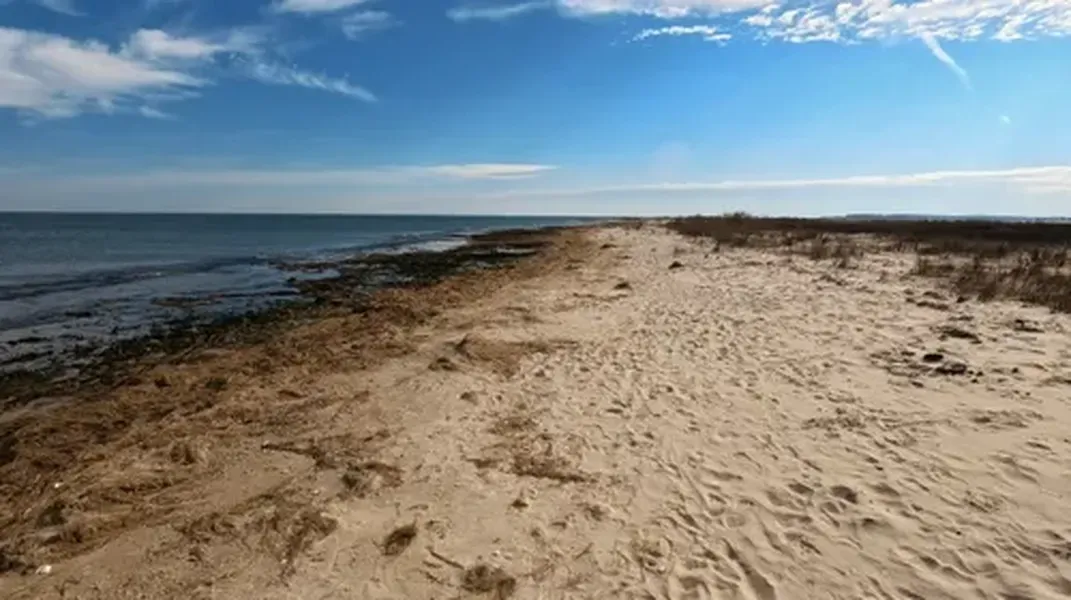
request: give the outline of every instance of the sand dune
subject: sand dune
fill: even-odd
[[[848,269],[772,251],[741,249],[718,251],[650,225],[592,230],[590,252],[563,258],[543,275],[502,282],[479,300],[452,308],[407,334],[410,349],[364,369],[334,365],[305,384],[302,428],[267,430],[231,447],[222,474],[194,490],[182,512],[124,533],[93,552],[54,564],[52,574],[0,579],[15,597],[148,598],[615,598],[792,600],[806,598],[1062,598],[1071,595],[1071,317],[1013,303],[956,302],[926,280],[909,277],[910,257],[875,253]],[[274,398],[298,380],[278,376],[236,393]],[[197,447],[178,449],[180,462],[198,463]]]

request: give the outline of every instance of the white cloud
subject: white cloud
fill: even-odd
[[[704,41],[722,44],[728,41],[732,38],[731,34],[720,31],[717,27],[704,25],[698,25],[696,26],[670,26],[659,28],[652,28],[643,30],[632,38],[633,42],[645,40],[653,37],[670,36],[701,36]]]
[[[548,1],[534,1],[512,4],[480,6],[462,6],[451,9],[447,12],[448,17],[457,22],[465,22],[477,20],[501,21],[552,6]]]
[[[813,7],[805,9],[794,9],[775,14],[775,8],[768,7],[763,11],[746,17],[742,22],[756,28],[757,37],[768,40],[778,40],[792,43],[833,42],[841,41],[842,34],[835,18]]]
[[[429,180],[445,181],[515,180],[533,177],[557,168],[547,165],[500,163],[448,164],[424,166],[387,166],[351,169],[243,169],[221,170],[164,170],[112,175],[94,175],[75,177],[45,177],[38,182],[43,186],[105,189],[154,187],[231,186],[294,186],[301,187],[324,186],[400,185],[425,182]]]
[[[226,50],[225,46],[194,37],[181,38],[172,36],[161,30],[140,30],[133,34],[124,48],[124,53],[131,56],[151,60],[167,59],[171,58],[180,59],[202,59]]]
[[[556,0],[560,9],[567,13],[578,15],[632,14],[653,16],[663,18],[679,18],[700,15],[714,15],[722,13],[729,13],[752,9],[757,9],[769,4],[771,0]]]
[[[1071,33],[1071,3],[1066,0],[920,0],[911,2],[891,0],[846,0],[839,2],[821,1],[813,4],[804,11],[811,19],[791,20],[787,23],[777,21],[797,9],[776,9],[768,13],[772,19],[756,19],[752,14],[741,21],[745,24],[756,28],[761,36],[770,28],[784,36],[799,35],[806,37],[813,25],[813,19],[821,19],[823,26],[836,31],[840,39],[854,41],[915,37],[923,39],[969,41],[984,39],[1011,41],[1022,39],[1065,36]]]
[[[248,64],[247,75],[252,79],[261,83],[273,85],[295,86],[339,94],[371,103],[377,100],[374,94],[367,90],[351,83],[347,79],[332,78],[325,75],[301,70],[293,67],[261,61],[255,61]]]
[[[354,7],[369,1],[367,0],[282,0],[273,6],[274,12],[285,13],[297,13],[310,14],[335,12]]]
[[[85,13],[78,9],[73,0],[36,0],[37,4],[45,8],[54,12],[69,16],[77,16],[75,17],[85,16]]]
[[[616,15],[644,15],[668,20],[705,17],[710,21],[704,24],[730,32],[739,40],[747,31],[760,40],[798,43],[821,42],[858,43],[869,41],[918,38],[932,40],[937,46],[946,41],[972,41],[988,39],[1010,42],[1019,40],[1071,36],[1071,0],[813,0],[809,2],[771,2],[767,0],[554,0],[561,13],[574,16]]]
[[[662,182],[588,187],[584,188],[543,190],[532,189],[503,191],[502,196],[588,196],[633,193],[742,192],[843,188],[904,188],[967,185],[1012,185],[1029,192],[1044,188],[1048,193],[1055,190],[1071,191],[1071,165],[1015,168],[998,170],[935,171],[906,174],[852,176],[833,178],[767,180],[727,180],[711,182]]]
[[[968,90],[972,88],[969,75],[942,47],[935,37],[928,33],[924,33],[919,37],[935,57],[949,68],[960,80]]]
[[[427,172],[448,177],[464,179],[514,179],[532,177],[557,168],[552,166],[525,164],[480,163],[476,164],[444,165],[428,167]]]
[[[175,118],[174,116],[170,114],[149,106],[142,106],[138,108],[138,113],[146,118],[164,120],[171,120]]]
[[[1005,115],[1001,115],[999,118],[1002,124],[1006,125],[1010,125],[1012,124],[1012,120],[1009,116]]]
[[[117,50],[97,41],[80,41],[57,35],[0,27],[0,108],[14,109],[31,118],[66,118],[89,112],[109,114],[130,113],[157,119],[166,114],[157,107],[160,103],[184,100],[198,96],[198,90],[220,77],[238,75],[271,85],[291,85],[337,94],[370,102],[376,99],[369,91],[346,80],[308,72],[295,67],[276,65],[266,56],[263,37],[251,29],[239,29],[203,37],[179,37],[160,30],[141,30],[136,32]],[[237,60],[217,61],[220,54]]]
[[[397,22],[390,13],[382,11],[360,11],[344,17],[341,24],[344,35],[352,40],[361,39],[372,33],[385,30],[396,26]]]
[[[1007,19],[993,37],[999,41],[1009,42],[1023,39],[1023,35],[1020,31],[1027,23],[1029,19],[1029,15],[1015,15]]]
[[[113,112],[144,94],[202,86],[205,82],[196,76],[158,64],[122,55],[97,42],[78,42],[64,37],[14,29],[0,28],[0,107],[14,108],[46,117],[70,117],[85,111]]]

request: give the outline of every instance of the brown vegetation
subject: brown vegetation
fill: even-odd
[[[690,217],[669,221],[668,228],[683,235],[715,241],[716,247],[753,247],[783,250],[806,255],[815,260],[834,260],[837,267],[849,267],[869,249],[914,252],[917,256],[913,275],[940,278],[958,294],[983,300],[1010,299],[1046,306],[1056,311],[1071,312],[1071,267],[1069,257],[1071,246],[1071,224],[1064,223],[939,220],[930,221],[777,218],[763,218],[735,213],[717,217]]]
[[[411,349],[411,332],[448,309],[481,299],[509,282],[542,275],[566,264],[570,257],[588,252],[582,234],[520,234],[522,247],[556,249],[525,260],[502,262],[497,270],[476,273],[447,269],[445,278],[378,292],[350,305],[327,303],[264,325],[263,335],[239,336],[216,342],[201,339],[111,365],[123,376],[96,383],[61,385],[44,382],[8,395],[8,410],[0,421],[0,571],[22,572],[98,548],[137,527],[211,520],[216,513],[205,514],[198,500],[206,482],[225,480],[229,466],[239,456],[278,453],[301,456],[313,470],[337,470],[342,494],[361,497],[398,484],[403,474],[392,465],[375,460],[382,435],[324,436],[340,411],[365,411],[367,393],[341,399],[319,392],[317,382],[324,373],[371,368]],[[271,532],[261,545],[287,564],[331,528],[313,500],[256,496],[255,506],[240,505],[220,513],[207,530],[230,532],[225,522],[250,522],[232,537],[244,539],[249,528]],[[523,345],[499,348],[471,338],[454,350],[460,360],[492,361],[495,369],[508,370],[518,356],[542,349]],[[507,243],[503,234],[478,240],[477,248]],[[512,350],[504,359],[495,352]]]

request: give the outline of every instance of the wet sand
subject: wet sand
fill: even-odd
[[[0,596],[18,598],[745,598],[1061,598],[1071,594],[1071,439],[1069,315],[1011,302],[958,301],[934,280],[913,276],[914,255],[873,252],[845,267],[771,249],[715,248],[651,225],[563,231],[540,254],[499,270],[465,274],[430,287],[383,292],[363,311],[292,322],[268,340],[236,347],[206,348],[183,360],[157,363],[75,411],[40,405],[6,413],[0,446],[3,546]]]

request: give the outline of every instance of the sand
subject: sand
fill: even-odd
[[[95,543],[39,554],[58,558],[48,574],[3,575],[0,596],[19,598],[216,598],[235,599],[630,598],[788,600],[807,598],[1062,598],[1071,595],[1071,317],[1011,302],[955,302],[934,281],[907,276],[913,256],[870,254],[847,269],[771,250],[726,249],[719,252],[650,224],[641,228],[602,227],[564,245],[523,272],[455,292],[465,297],[404,331],[404,345],[371,361],[345,361],[347,321],[313,325],[300,335],[320,352],[305,366],[278,361],[265,374],[232,380],[199,429],[163,443],[113,441],[95,456],[96,476],[142,469],[149,483],[87,506],[84,495],[65,501],[82,516],[127,508],[125,520],[86,533]],[[234,357],[221,356],[169,374],[180,383]],[[226,422],[228,435],[213,435],[212,424]],[[160,483],[161,472],[179,483]]]

